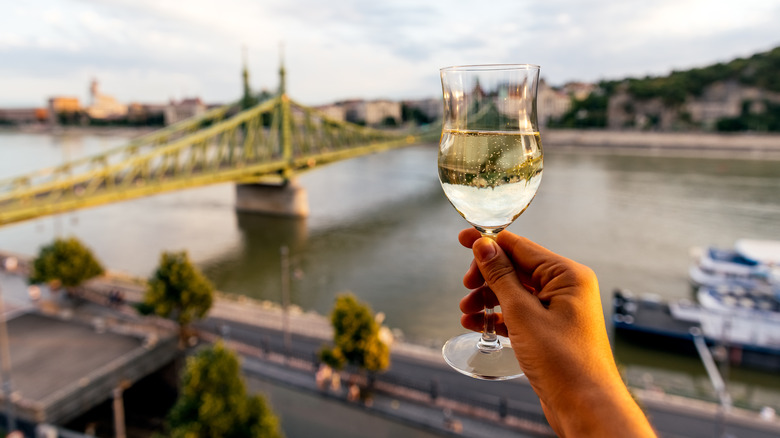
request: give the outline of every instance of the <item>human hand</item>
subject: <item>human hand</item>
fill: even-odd
[[[461,301],[462,325],[470,330],[481,331],[484,326],[483,307],[500,304],[502,312],[497,314],[496,332],[509,337],[518,361],[534,390],[539,396],[549,422],[560,435],[571,433],[578,436],[603,425],[592,411],[605,411],[604,423],[618,424],[620,419],[611,418],[616,410],[630,412],[627,418],[637,420],[649,437],[652,431],[625,387],[615,364],[605,328],[597,279],[590,268],[558,255],[526,239],[505,231],[498,234],[495,243],[472,228],[459,233],[459,242],[473,251],[475,259],[464,277],[464,285],[472,291]]]

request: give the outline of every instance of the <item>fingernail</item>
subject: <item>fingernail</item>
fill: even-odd
[[[474,253],[476,258],[481,261],[486,261],[493,258],[497,253],[496,244],[493,240],[486,238],[480,238],[474,246]]]

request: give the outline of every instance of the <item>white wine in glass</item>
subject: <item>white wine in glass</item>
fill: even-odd
[[[442,68],[441,75],[444,103],[444,118],[438,158],[439,179],[445,194],[457,211],[484,236],[493,238],[522,214],[533,199],[541,182],[543,167],[543,153],[536,115],[536,100],[539,72],[539,66],[524,64],[508,65],[479,65]],[[491,380],[500,380],[518,377],[523,375],[508,339],[495,334],[493,309],[488,307],[485,311],[485,330],[481,333],[469,333],[450,339],[443,348],[443,355],[448,364],[460,372],[473,377]]]

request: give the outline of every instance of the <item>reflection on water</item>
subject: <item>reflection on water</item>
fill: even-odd
[[[308,193],[312,214],[305,220],[238,214],[234,211],[235,189],[229,184],[184,191],[37,220],[0,229],[0,248],[32,255],[56,235],[77,235],[110,267],[146,278],[153,271],[161,251],[186,249],[221,291],[280,301],[280,246],[291,248],[291,301],[305,309],[327,314],[337,293],[349,290],[387,315],[386,324],[401,329],[411,340],[436,345],[464,330],[459,325],[458,301],[466,293],[460,281],[471,260],[470,252],[457,243],[457,232],[468,225],[445,199],[436,176],[436,147],[432,145],[389,152],[332,164],[299,176]],[[532,205],[509,229],[589,266],[598,274],[606,313],[610,309],[612,289],[619,287],[670,298],[691,296],[687,276],[689,247],[712,244],[730,246],[738,238],[779,239],[780,209],[780,161],[617,156],[577,151],[564,153],[546,149],[544,180]],[[0,134],[0,177],[57,163],[65,156],[93,153],[121,143],[122,139],[85,137],[57,145],[50,136]],[[698,378],[705,372],[696,362],[616,344],[619,360],[631,366],[673,367]],[[780,386],[778,377],[758,374],[756,380],[771,388]],[[731,378],[753,384],[750,375],[734,370]]]
[[[682,356],[675,353],[641,347],[618,337],[613,339],[614,351],[624,377],[631,386],[648,389],[660,388],[668,393],[715,402],[719,402],[718,396],[698,356]],[[719,370],[726,384],[734,406],[750,409],[755,409],[765,406],[770,406],[776,409],[780,408],[780,379],[767,373],[743,368],[730,367],[726,364],[720,364]]]
[[[327,210],[332,207],[333,197],[309,197],[312,201],[312,216],[307,220],[237,214],[242,245],[202,263],[204,271],[223,291],[276,301],[280,301],[280,246],[290,247],[291,265],[291,301],[305,309],[312,309],[324,314],[329,312],[337,293],[351,291],[372,305],[376,310],[388,313],[388,324],[394,327],[423,327],[422,320],[452,323],[452,314],[436,310],[442,299],[430,299],[443,291],[442,280],[446,274],[438,274],[440,255],[428,244],[440,220],[441,211],[448,217],[454,212],[443,196],[435,177],[402,197],[391,191],[374,193],[369,201],[360,201],[343,223],[332,220]],[[458,276],[450,276],[453,283],[447,288],[452,294],[450,301],[455,309],[462,291]],[[350,192],[360,191],[361,187],[352,187],[337,194],[352,203],[361,198]],[[312,185],[319,187],[331,183],[324,178]],[[468,252],[463,249],[463,266],[468,263]],[[322,209],[315,208],[322,203],[329,204]],[[340,171],[334,165],[329,171]],[[374,179],[383,179],[380,172]],[[442,333],[433,333],[432,338]]]
[[[236,220],[239,233],[239,245],[227,248],[225,252],[211,256],[200,264],[205,274],[224,292],[240,293],[258,298],[276,301],[280,301],[279,293],[281,278],[280,250],[282,246],[287,246],[292,254],[297,254],[305,250],[308,230],[305,219],[288,218],[236,213]]]

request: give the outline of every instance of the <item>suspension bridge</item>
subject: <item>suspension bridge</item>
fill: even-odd
[[[302,105],[290,98],[285,91],[284,66],[280,70],[280,85],[277,95],[244,110],[238,102],[213,109],[200,116],[185,120],[162,129],[133,139],[126,145],[98,154],[0,181],[0,226],[60,213],[174,191],[233,181],[240,188],[265,184],[271,187],[288,187],[295,174],[337,161],[421,143],[437,141],[440,131],[436,129],[416,131],[380,130],[332,119],[316,109]],[[268,192],[259,192],[261,196],[273,196]]]

